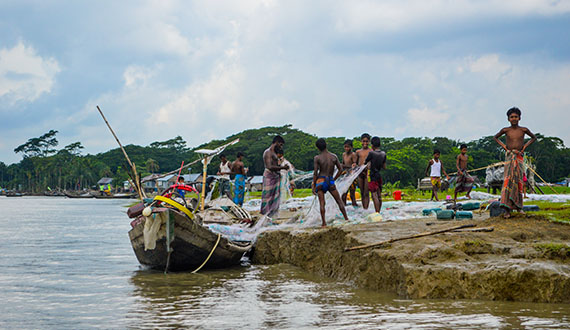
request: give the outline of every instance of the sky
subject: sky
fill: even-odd
[[[83,153],[94,154],[118,147],[96,109],[98,104],[123,144],[147,145],[181,135],[191,148],[214,139],[222,139],[246,129],[287,124],[320,137],[340,136],[355,137],[365,132],[384,137],[445,137],[466,142],[494,134],[507,124],[506,110],[515,105],[522,110],[521,124],[536,133],[559,137],[570,147],[570,1],[506,0],[462,0],[312,1],[280,0],[200,1],[52,1],[0,0],[0,161],[9,164],[21,161],[23,155],[13,153],[16,147],[55,128],[60,148],[78,141],[85,147]]]

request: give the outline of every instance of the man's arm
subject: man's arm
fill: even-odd
[[[432,166],[432,161],[431,159],[428,163],[428,164],[425,171],[425,176],[428,176],[428,172],[430,168],[431,164]]]
[[[521,153],[524,152],[526,148],[536,141],[536,136],[527,128],[524,129],[525,134],[526,134],[532,138],[522,147]]]
[[[311,186],[313,194],[316,194],[316,181],[318,176],[319,166],[318,158],[316,155],[314,158],[314,168],[312,185]]]
[[[442,172],[446,175],[447,180],[449,180],[449,176],[446,172],[443,164],[441,160],[440,160]]]
[[[337,156],[335,154],[335,158],[336,162],[335,165],[338,169],[337,174],[334,178],[335,181],[340,177],[343,172],[343,170],[339,160]]]
[[[272,154],[269,150],[268,152],[265,152],[263,156],[265,168],[271,171],[278,171],[282,169],[288,169],[288,166],[286,166],[272,165]]]
[[[384,153],[384,159],[382,167],[384,169],[388,168],[387,167],[387,155],[388,154]]]
[[[463,175],[463,174],[460,167],[461,160],[460,159],[461,155],[458,155],[456,159],[456,167],[459,175]]]
[[[508,151],[508,149],[506,145],[498,139],[505,134],[505,128],[503,128],[494,136],[494,140],[506,151]]]

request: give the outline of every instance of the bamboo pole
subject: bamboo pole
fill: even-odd
[[[498,165],[503,165],[507,162],[498,162],[500,163],[496,163],[488,165],[484,167],[477,168],[477,169],[468,170],[465,172],[472,172],[477,171],[491,167],[500,166]],[[452,172],[454,173],[449,173],[449,175],[453,175],[459,173],[457,172]]]
[[[172,171],[156,176],[154,176],[151,178],[145,180],[141,180],[142,183],[158,179],[164,177],[168,175],[173,174],[181,170],[189,167],[197,163],[203,159],[198,159],[181,167]]]
[[[544,182],[542,183],[544,183],[555,193],[553,194],[558,194],[558,192],[557,192],[542,178],[533,168],[529,166],[528,168]]]
[[[202,212],[204,211],[205,203],[205,196],[206,184],[207,170],[208,160],[208,156],[205,156],[203,160],[203,179],[201,195],[201,206],[200,208]]]
[[[134,173],[135,179],[135,188],[137,189],[137,193],[138,193],[141,200],[141,201],[145,198],[142,196],[144,196],[140,186],[140,180],[138,179],[138,175],[136,169],[136,168],[131,161],[126,152],[115,133],[111,127],[99,106],[97,105],[96,107],[115,139],[119,145],[126,159]]]
[[[459,226],[451,227],[449,228],[431,232],[426,232],[404,237],[396,238],[388,240],[375,243],[362,245],[348,248],[345,248],[344,252],[350,251],[373,247],[379,246],[385,244],[403,240],[418,238],[437,234],[442,233],[453,231],[465,228],[475,227],[475,224],[466,224]]]

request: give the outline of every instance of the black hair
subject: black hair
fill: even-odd
[[[276,154],[282,154],[282,155],[284,154],[283,150],[284,149],[278,146],[276,146],[274,150]]]
[[[379,137],[378,136],[374,136],[373,138],[372,136],[371,142],[372,146],[376,148],[380,147],[381,141]]]
[[[242,157],[245,155],[241,152],[237,152],[236,156],[237,158]]]
[[[467,145],[465,144],[461,144],[460,149],[467,148]]]
[[[219,156],[220,160],[222,158],[226,158],[226,155],[223,153],[222,152]]]
[[[440,150],[436,149],[434,149],[433,154],[440,154]]]
[[[321,151],[324,151],[322,150],[326,149],[326,143],[325,139],[321,138],[319,138],[316,142],[315,144],[317,148]]]
[[[344,145],[349,145],[352,149],[353,145],[353,141],[350,139],[346,139],[344,143]]]
[[[279,135],[278,135],[273,138],[273,142],[271,143],[282,143],[284,144],[285,142],[283,138]]]
[[[361,136],[361,140],[365,138],[369,139],[369,141],[371,137],[370,134],[366,133],[363,133]]]
[[[521,110],[520,109],[516,107],[514,107],[510,108],[507,112],[507,117],[508,117],[513,113],[517,114],[520,118],[521,114]]]

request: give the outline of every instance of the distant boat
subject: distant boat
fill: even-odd
[[[19,192],[7,192],[5,193],[6,197],[20,197],[24,196],[24,194]]]
[[[66,197],[71,198],[94,198],[94,196],[90,193],[88,192],[80,194],[72,193],[65,191],[64,193]]]
[[[138,197],[136,193],[115,193],[117,194],[107,195],[102,195],[92,194],[93,197],[97,199],[137,199]]]

